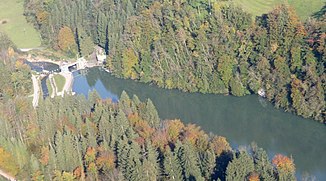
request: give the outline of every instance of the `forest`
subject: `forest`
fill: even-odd
[[[108,58],[105,67],[118,77],[132,79],[143,82],[156,84],[160,87],[191,92],[226,94],[241,96],[257,93],[259,89],[264,89],[266,93],[266,98],[277,107],[304,117],[314,119],[324,123],[326,119],[325,110],[325,56],[326,24],[324,11],[317,12],[315,16],[310,18],[303,22],[298,18],[294,9],[286,5],[280,5],[270,12],[261,16],[255,17],[232,4],[221,0],[176,0],[166,1],[136,0],[124,1],[102,0],[91,1],[87,0],[74,1],[58,0],[43,0],[37,1],[25,0],[25,14],[30,22],[41,32],[43,43],[71,57],[90,55],[95,44],[105,48]]]
[[[83,96],[70,96],[41,99],[39,107],[35,110],[27,97],[28,93],[22,85],[15,89],[16,81],[8,81],[7,85],[8,89],[1,89],[0,112],[0,170],[5,172],[20,180],[62,180],[66,181],[79,180],[211,180],[295,180],[295,166],[292,158],[279,154],[275,155],[271,161],[265,151],[254,144],[238,149],[232,149],[224,137],[206,133],[194,124],[185,125],[179,120],[160,120],[155,107],[149,99],[144,102],[140,101],[136,95],[129,97],[126,92],[122,93],[118,103],[114,103],[110,100],[102,100],[96,92],[91,92],[87,99]],[[9,62],[16,63],[15,58],[10,58],[7,62],[1,61],[1,68],[8,71],[13,69]],[[19,76],[19,82],[25,82],[31,76],[26,74]],[[14,97],[10,89],[15,91]]]

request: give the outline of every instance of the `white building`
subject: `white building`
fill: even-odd
[[[102,48],[98,46],[95,47],[96,58],[99,64],[100,63],[104,63],[106,59],[107,55],[105,54],[105,50]]]

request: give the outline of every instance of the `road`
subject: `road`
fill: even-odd
[[[0,169],[0,175],[5,178],[11,181],[15,181],[16,179],[3,171]]]
[[[67,73],[59,73],[64,76],[66,80],[65,83],[65,84],[62,91],[62,95],[65,93],[71,93],[72,89],[73,80],[73,76],[71,72]]]
[[[38,106],[39,97],[40,93],[40,89],[37,78],[35,75],[32,75],[32,79],[34,92],[33,97],[33,106],[34,108]]]

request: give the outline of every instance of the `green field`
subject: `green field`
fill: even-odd
[[[63,77],[63,76],[59,74],[55,74],[54,77],[55,82],[59,93],[60,92],[62,91],[65,84],[65,77]]]
[[[243,9],[251,13],[256,16],[259,15],[266,13],[270,11],[276,6],[283,3],[285,4],[289,4],[290,6],[294,7],[299,17],[304,20],[305,19],[321,9],[325,4],[326,0],[233,0],[234,3],[239,5],[243,7]]]
[[[41,44],[40,34],[34,29],[33,25],[28,23],[23,15],[23,0],[0,0],[0,31],[2,31],[6,33],[16,45],[19,48],[32,48],[39,47]]]

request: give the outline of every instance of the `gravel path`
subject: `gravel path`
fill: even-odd
[[[32,75],[33,89],[34,87],[33,102],[32,101],[33,105],[34,108],[38,106],[39,97],[40,93],[40,89],[37,78],[35,75]]]

